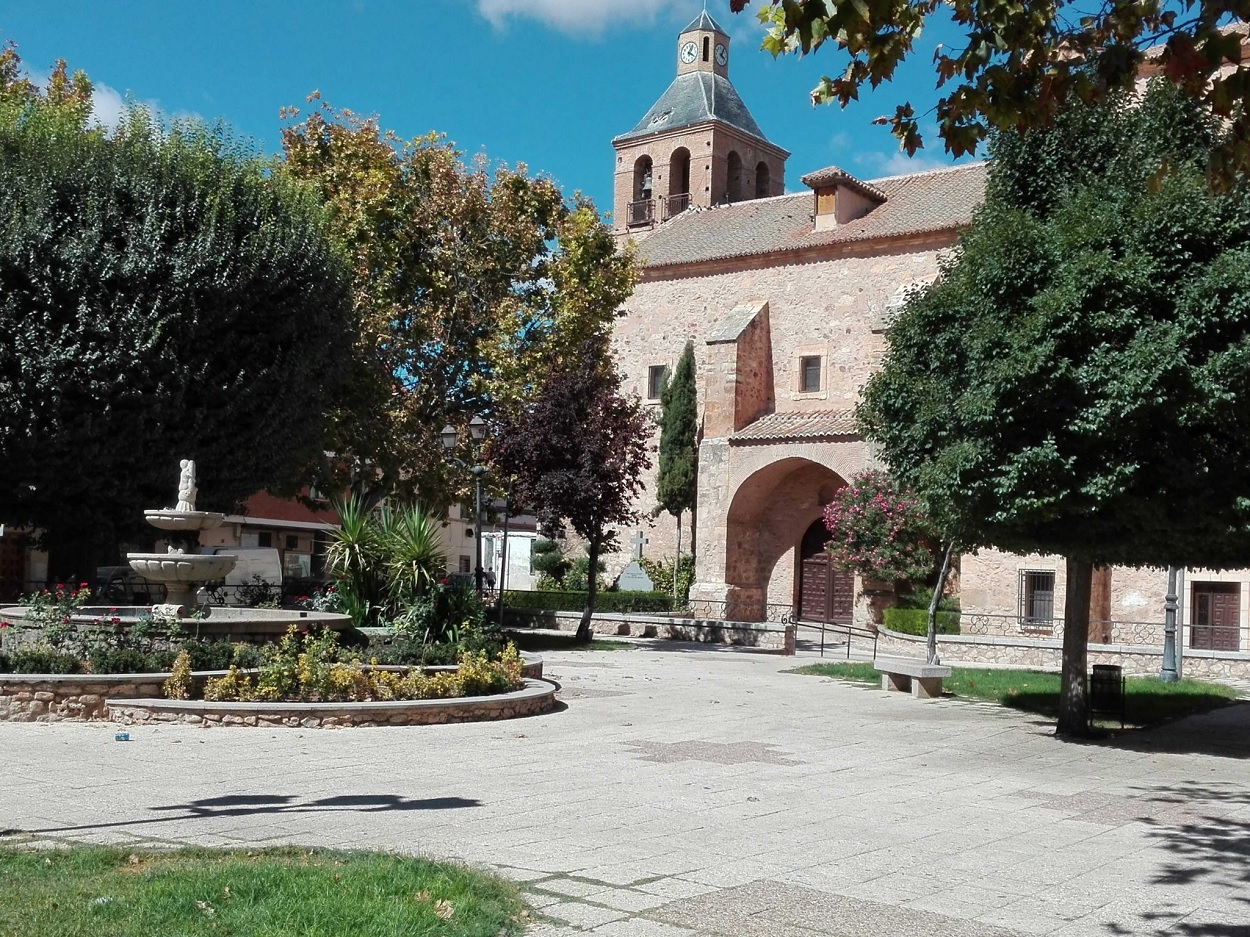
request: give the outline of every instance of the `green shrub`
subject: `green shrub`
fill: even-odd
[[[656,592],[668,595],[673,595],[673,565],[671,557],[659,561],[644,557],[638,560],[639,564],[651,579]],[[694,579],[695,557],[691,554],[683,554],[680,558],[678,570],[678,600],[684,604],[688,599],[689,591]]]
[[[144,652],[128,648],[117,649],[101,647],[90,650],[87,658],[91,673],[102,674],[141,673],[164,672],[169,671],[176,654],[172,651]]]
[[[226,670],[232,666],[242,669],[254,669],[259,667],[262,659],[262,649],[257,646],[244,643],[233,643],[222,640],[197,640],[184,642],[180,648],[188,654],[192,671],[211,671]]]
[[[927,634],[927,609],[905,608],[886,608],[883,614],[883,622],[886,628],[900,633],[923,636]],[[936,625],[939,634],[960,634],[959,613],[951,611],[938,611]]]
[[[917,585],[910,590],[899,594],[897,600],[897,608],[904,609],[921,609],[927,612],[932,596],[932,586]],[[939,610],[956,612],[960,610],[959,596],[943,595],[939,603]]]
[[[596,595],[595,610],[599,612],[642,613],[669,612],[673,610],[674,602],[672,596],[657,592],[601,592]],[[505,594],[505,606],[515,609],[580,612],[584,609],[586,598],[585,592],[546,592],[510,591]]]
[[[75,654],[58,650],[49,646],[36,644],[18,647],[7,653],[11,673],[36,674],[65,674],[81,672],[82,668],[80,658]]]

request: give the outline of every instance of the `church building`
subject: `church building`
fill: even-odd
[[[693,342],[698,369],[699,473],[693,544],[684,532],[681,552],[697,556],[691,606],[698,616],[738,621],[772,621],[795,613],[802,622],[868,622],[864,583],[829,567],[822,508],[854,474],[882,466],[856,429],[853,414],[859,392],[885,351],[885,331],[912,289],[929,284],[984,196],[986,163],[865,180],[836,165],[810,170],[786,193],[787,151],[768,137],[730,81],[730,37],[705,11],[679,34],[674,48],[675,78],[633,129],[615,138],[613,227],[620,238],[635,241],[642,262],[641,281],[616,322],[613,344],[626,389],[658,411],[661,388],[688,340]],[[944,641],[944,659],[1058,666],[1064,596],[1063,558],[982,550],[960,558],[961,635]],[[1186,671],[1196,676],[1250,676],[1250,571],[1180,571],[1180,643]],[[1120,663],[1135,672],[1159,672],[1167,572],[1116,568],[1096,571],[1091,606],[1091,662]],[[677,524],[663,513],[646,533],[645,555],[671,560],[676,550]],[[654,468],[637,507],[646,515],[656,505]]]
[[[769,617],[770,607],[798,607],[808,620],[850,621],[855,600],[854,577],[829,569],[822,508],[853,474],[876,465],[866,442],[856,433],[852,413],[859,389],[882,356],[885,325],[910,288],[933,281],[942,252],[950,248],[983,196],[984,164],[865,181],[834,165],[802,175],[800,192],[785,194],[787,151],[768,138],[730,82],[730,37],[705,11],[676,37],[674,80],[633,129],[615,138],[614,226],[619,236],[637,241],[643,276],[615,328],[615,350],[629,390],[658,410],[661,386],[689,339],[694,342],[699,378],[700,433],[695,585],[690,598],[710,616],[749,621]],[[648,533],[648,556],[673,556],[677,525],[663,514]],[[639,506],[646,512],[655,503],[653,470]]]

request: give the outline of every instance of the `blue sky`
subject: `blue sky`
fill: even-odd
[[[602,210],[610,210],[613,135],[631,130],[675,74],[676,33],[700,11],[703,0],[302,0],[215,0],[211,3],[158,0],[106,3],[95,0],[10,0],[0,12],[0,34],[15,41],[26,65],[38,78],[59,57],[86,71],[98,87],[98,110],[106,119],[127,98],[154,104],[166,113],[224,120],[266,152],[279,146],[279,107],[303,104],[313,89],[334,106],[380,115],[382,123],[408,138],[434,129],[447,134],[467,155],[484,151],[491,160],[525,164],[593,197]],[[795,190],[803,173],[835,163],[864,178],[949,164],[935,132],[926,132],[927,149],[909,161],[885,128],[871,126],[871,119],[908,99],[923,113],[935,99],[930,61],[942,29],[932,30],[915,62],[893,83],[846,109],[811,107],[806,94],[824,72],[833,73],[845,63],[832,53],[776,60],[759,49],[760,27],[752,12],[731,14],[726,0],[708,0],[708,9],[731,35],[730,76],[766,135],[792,153],[786,173],[787,189]]]

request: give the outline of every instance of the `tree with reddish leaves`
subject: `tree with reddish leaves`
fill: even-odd
[[[499,422],[492,434],[491,459],[501,473],[516,478],[516,500],[531,507],[543,525],[553,528],[566,521],[587,543],[590,570],[596,570],[602,553],[616,545],[616,527],[638,518],[633,506],[642,486],[641,473],[651,465],[646,444],[652,427],[638,400],[625,398],[620,391],[620,377],[607,355],[602,338],[586,342],[571,363],[555,368],[530,405]],[[592,573],[576,640],[588,643],[598,579]]]

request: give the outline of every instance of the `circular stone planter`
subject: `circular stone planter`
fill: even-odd
[[[299,728],[370,727],[393,725],[423,725],[507,719],[546,713],[555,707],[556,685],[544,680],[526,679],[523,688],[512,693],[450,699],[345,703],[215,702],[196,700],[134,699],[109,701],[112,721],[128,725],[163,723],[177,723],[204,726],[220,725]]]
[[[0,721],[28,722],[89,721],[116,719],[113,711],[132,702],[155,704],[175,703],[179,706],[258,706],[262,704],[211,703],[201,701],[167,701],[162,699],[164,682],[170,677],[169,673],[107,674],[28,674],[0,673]],[[268,706],[290,706],[302,711],[314,707],[320,710],[343,707],[410,705],[417,702],[442,703],[475,702],[487,704],[509,698],[511,694],[486,697],[472,697],[461,700],[414,701],[402,703],[315,704],[311,703],[264,704]],[[490,714],[490,706],[483,706],[481,715],[405,722],[374,718],[364,721],[336,721],[326,724],[413,724],[507,718],[535,713],[527,711]],[[536,655],[522,652],[522,675],[528,685],[543,682],[543,659]],[[205,680],[226,675],[227,671],[197,671],[192,674],[194,685],[201,689]],[[455,670],[455,665],[421,668],[427,673]],[[407,666],[386,666],[378,668],[400,673],[409,671]],[[135,720],[138,721],[195,721],[178,719]],[[277,723],[263,722],[258,724],[286,724],[285,717]],[[243,670],[242,674],[255,675],[255,670]],[[547,712],[553,702],[536,712]],[[204,718],[203,723],[223,721]],[[236,724],[232,718],[224,724]]]

